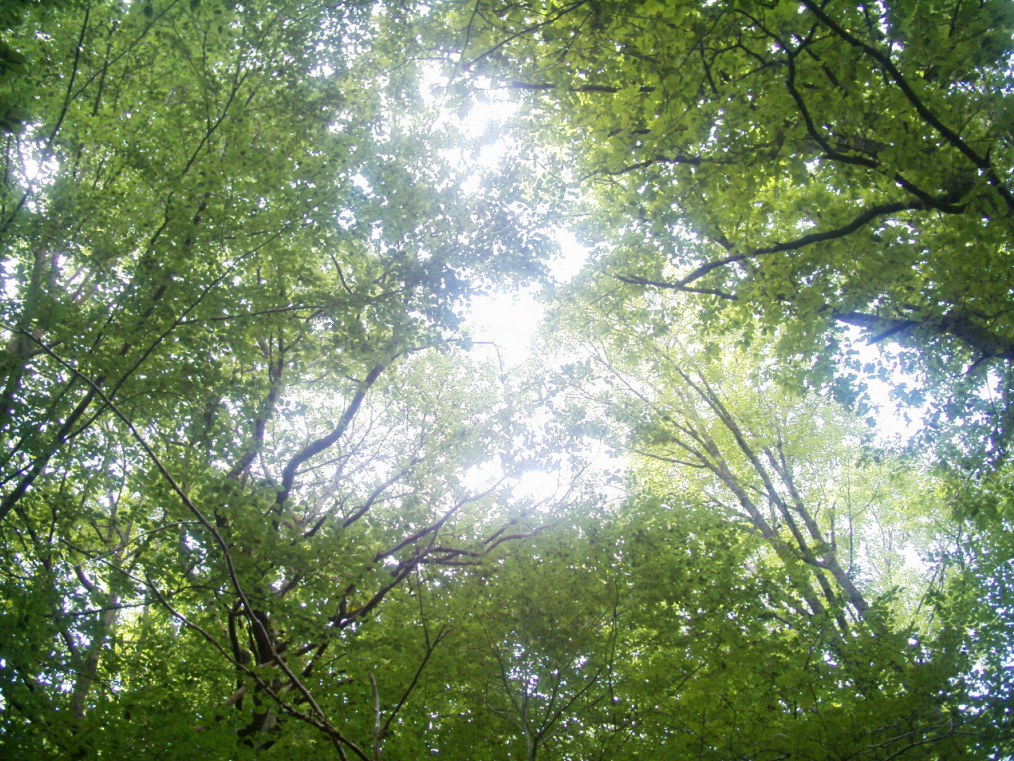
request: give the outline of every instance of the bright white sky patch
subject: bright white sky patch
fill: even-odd
[[[516,367],[528,360],[531,356],[532,340],[543,318],[544,304],[539,300],[537,290],[528,288],[519,290],[497,292],[490,295],[473,299],[467,319],[473,340],[490,346],[490,350],[497,353],[497,357],[504,370]],[[557,284],[568,282],[580,271],[586,261],[588,252],[570,231],[558,229],[552,233],[560,248],[560,254],[548,263],[550,274]]]
[[[488,346],[495,351],[504,370],[519,366],[529,357],[531,340],[542,318],[543,306],[530,288],[520,292],[508,293],[497,293],[474,299],[469,310],[467,322],[471,330],[473,341]]]
[[[549,272],[557,284],[562,284],[570,281],[578,274],[586,262],[589,252],[578,240],[573,231],[558,228],[551,234],[559,246],[560,254],[549,262]]]
[[[885,444],[904,442],[911,439],[922,429],[924,410],[904,405],[891,396],[891,391],[907,384],[918,387],[918,380],[904,374],[898,367],[898,360],[890,345],[869,345],[864,333],[858,328],[850,327],[846,330],[847,340],[857,352],[860,363],[860,381],[865,385],[868,396],[875,409],[876,433],[879,440]],[[873,368],[882,364],[895,367],[887,379],[866,371],[862,368]]]
[[[420,93],[424,101],[439,114],[438,118],[452,125],[461,133],[463,142],[479,140],[482,144],[474,161],[478,171],[466,178],[461,187],[465,193],[478,191],[482,171],[494,171],[514,144],[505,126],[518,112],[518,104],[508,89],[494,87],[490,80],[480,77],[469,81],[470,100],[453,112],[447,106],[456,85],[435,65],[424,70],[420,85]],[[466,318],[466,326],[479,350],[490,351],[505,371],[518,366],[530,358],[532,339],[542,320],[544,311],[535,288],[503,290],[473,299]],[[569,230],[557,229],[551,233],[560,247],[560,254],[547,263],[551,277],[559,284],[571,280],[583,266],[588,254]],[[450,148],[445,157],[456,164],[466,160],[464,148]]]
[[[571,487],[571,483],[558,471],[549,471],[537,469],[525,471],[520,477],[518,484],[513,493],[516,498],[553,501],[552,500],[562,498],[566,491]]]

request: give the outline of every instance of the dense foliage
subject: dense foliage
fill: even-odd
[[[548,2],[480,4],[463,55],[470,66],[527,95],[537,114],[525,125],[558,150],[562,165],[589,204],[580,225],[601,269],[620,282],[699,296],[689,303],[703,329],[723,331],[734,325],[767,336],[777,327],[778,354],[826,376],[844,325],[859,328],[871,342],[898,342],[908,371],[921,377],[922,393],[939,384],[947,387],[936,397],[935,422],[964,419],[961,448],[1003,456],[1014,342],[1010,268],[1014,213],[1011,42],[1014,12],[1009,2],[890,2],[870,4],[799,2]],[[987,404],[973,389],[991,388]]]
[[[0,7],[0,244],[0,396],[0,750],[4,758],[565,759],[991,759],[1010,758],[1014,600],[1010,447],[1014,358],[1013,7],[1007,2],[660,2],[656,0],[438,0],[431,3],[303,0],[24,0]],[[547,306],[537,353],[521,362],[491,353],[473,339],[469,305],[522,287],[539,289]],[[870,388],[876,372],[921,432],[892,442]],[[560,228],[576,233],[590,252],[582,272],[564,284],[550,275]]]

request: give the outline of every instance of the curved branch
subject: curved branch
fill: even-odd
[[[526,27],[502,39],[493,46],[477,56],[463,66],[462,70],[467,72],[475,64],[491,55],[514,40],[536,31],[557,21],[562,17],[588,3],[590,0],[575,0],[562,8],[548,19]]]
[[[862,166],[875,169],[880,164],[876,160],[869,158],[844,154],[831,147],[827,140],[817,129],[811,114],[801,94],[795,84],[796,73],[795,58],[798,53],[790,50],[779,40],[786,52],[787,70],[786,86],[802,118],[808,134],[823,150],[826,157],[835,161]]]
[[[368,391],[386,368],[385,364],[378,363],[371,370],[356,392],[345,411],[331,433],[310,443],[291,458],[283,471],[282,477],[281,490],[278,494],[275,501],[277,505],[283,504],[290,494],[298,468],[309,459],[332,446],[342,437],[357,413]]]
[[[795,251],[817,243],[842,238],[856,232],[878,218],[904,211],[918,210],[926,208],[927,204],[921,200],[915,201],[885,203],[873,206],[860,213],[848,223],[840,227],[808,234],[791,241],[779,242],[728,256],[702,264],[676,282],[650,281],[641,278],[626,276],[631,280],[639,284],[681,291],[695,291],[687,286],[714,270],[732,264],[739,263],[758,256]],[[736,298],[717,291],[708,291],[699,288],[696,292],[705,292],[725,298]],[[722,241],[716,241],[725,247]]]
[[[119,408],[92,380],[61,358],[48,346],[33,338],[43,351],[70,372],[81,378],[125,426],[132,437],[142,449],[145,455],[181,502],[211,536],[221,552],[231,585],[242,605],[246,616],[257,633],[273,647],[271,635],[253,608],[239,580],[228,544],[214,525],[197,507],[127,416]],[[331,725],[320,706],[303,683],[278,653],[274,652],[274,661],[293,687],[312,708],[315,719],[292,709],[265,683],[263,687],[282,709],[291,712],[322,730],[337,743],[344,744],[367,761],[368,757],[353,743],[347,739]],[[214,638],[209,638],[232,663],[232,657]],[[244,671],[252,674],[261,682],[255,673],[243,666]],[[185,624],[186,619],[174,612]]]
[[[698,288],[686,286],[682,286],[678,283],[671,283],[663,281],[656,281],[645,278],[634,276],[613,275],[612,277],[617,280],[626,284],[656,287],[706,295],[712,295],[725,300],[737,300],[736,296],[716,289]]]

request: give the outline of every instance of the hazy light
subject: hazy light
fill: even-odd
[[[544,306],[535,287],[497,292],[473,299],[468,313],[467,322],[473,340],[496,354],[503,371],[515,368],[531,358],[533,338],[543,318]],[[560,248],[560,254],[547,263],[550,275],[558,285],[572,280],[584,265],[589,253],[569,230],[557,229],[552,233]]]
[[[586,262],[589,252],[578,240],[572,231],[558,228],[554,231],[552,236],[559,246],[560,254],[548,263],[549,270],[551,275],[556,282],[562,284],[570,281],[578,274]]]

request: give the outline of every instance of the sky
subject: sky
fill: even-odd
[[[530,357],[532,340],[544,314],[543,304],[539,301],[537,288],[528,288],[512,291],[505,291],[474,299],[468,312],[468,324],[473,332],[473,342],[481,345],[492,344],[490,350],[499,353],[499,359],[505,369],[518,366]],[[572,232],[559,228],[552,234],[560,248],[560,255],[549,263],[548,268],[551,276],[557,285],[567,283],[580,271],[589,253],[577,240]]]
[[[531,357],[533,340],[544,315],[544,306],[538,296],[538,286],[495,293],[473,299],[466,320],[476,351],[487,351],[506,370],[518,367]],[[497,126],[504,124],[516,113],[517,107],[509,92],[492,88],[485,91],[484,102],[475,104],[467,113],[451,114],[440,107],[441,93],[446,92],[448,82],[435,67],[421,82],[422,97],[444,118],[456,120],[463,135],[470,139],[497,134]],[[888,381],[860,371],[860,382],[865,383],[871,402],[875,405],[876,435],[883,444],[902,443],[914,436],[922,426],[921,416],[910,409],[905,412],[890,396],[890,390],[907,379],[895,376]],[[565,284],[577,275],[586,261],[589,253],[570,230],[559,228],[550,233],[560,248],[558,256],[548,263],[549,273],[557,285]],[[859,330],[851,330],[849,338],[858,351],[861,365],[892,364],[889,348],[867,345]],[[494,168],[509,149],[508,139],[494,136],[481,151],[479,163],[484,168]]]

